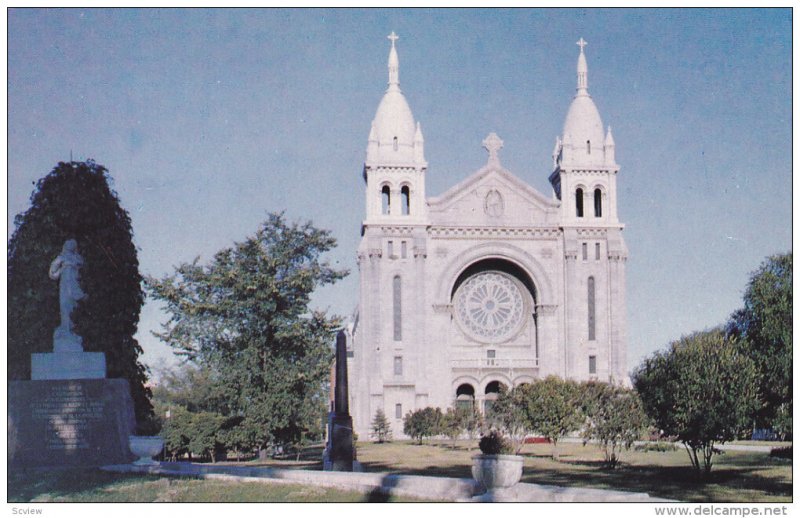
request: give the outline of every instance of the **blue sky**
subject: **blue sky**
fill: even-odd
[[[399,10],[177,10],[11,9],[8,14],[8,219],[27,209],[33,183],[63,160],[92,158],[109,169],[123,205],[131,215],[142,273],[161,277],[182,261],[207,260],[215,251],[253,233],[268,212],[284,210],[291,219],[306,219],[331,230],[340,243],[330,260],[354,272],[348,279],[315,295],[315,305],[348,315],[357,302],[355,254],[364,213],[362,167],[370,124],[385,89],[389,31],[399,34],[400,84],[425,135],[428,195],[438,195],[485,164],[481,140],[493,130],[504,140],[503,166],[550,197],[551,152],[574,91],[578,37],[586,38],[590,90],[606,125],[612,125],[616,142],[619,214],[630,253],[627,278],[629,367],[682,334],[720,324],[738,307],[749,275],[766,256],[791,250],[791,11],[787,9],[702,10],[698,9]],[[154,302],[145,304],[138,334],[148,366],[174,362],[170,350],[150,335],[163,318]]]

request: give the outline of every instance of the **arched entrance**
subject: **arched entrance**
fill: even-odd
[[[458,386],[456,392],[456,400],[455,404],[456,408],[473,409],[475,402],[475,389],[471,384],[465,383]]]
[[[485,414],[490,410],[494,402],[497,398],[501,390],[505,390],[507,388],[504,384],[499,381],[495,380],[488,383],[484,391],[484,406],[483,410]]]

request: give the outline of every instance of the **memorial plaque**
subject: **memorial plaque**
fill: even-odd
[[[129,450],[128,436],[135,432],[135,420],[132,401],[127,380],[123,379],[16,381],[9,382],[8,403],[8,452],[10,465],[22,467],[65,466],[93,466],[128,463],[135,458]]]

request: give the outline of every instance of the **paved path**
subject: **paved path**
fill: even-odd
[[[356,472],[334,472],[284,469],[265,467],[225,466],[177,462],[173,463],[161,463],[154,466],[114,465],[100,468],[107,471],[127,473],[143,473],[268,483],[290,483],[353,490],[365,493],[376,492],[383,495],[407,496],[440,501],[471,502],[515,501],[520,502],[665,502],[669,500],[651,498],[648,494],[586,488],[574,488],[521,483],[510,489],[493,493],[481,493],[481,489],[474,480],[453,478]]]

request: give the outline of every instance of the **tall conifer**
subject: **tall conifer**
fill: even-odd
[[[53,330],[59,325],[58,283],[48,277],[49,264],[60,252],[66,239],[75,238],[84,263],[80,273],[81,288],[88,296],[79,303],[72,316],[76,331],[83,339],[84,351],[105,352],[108,378],[125,378],[129,381],[138,424],[145,425],[152,415],[146,368],[138,361],[142,350],[134,337],[144,299],[136,249],[133,243],[130,216],[121,206],[117,195],[110,187],[111,179],[106,168],[90,160],[85,162],[61,162],[46,176],[38,181],[30,198],[31,208],[15,217],[15,230],[8,247],[8,379],[30,379],[30,353],[53,351]]]

